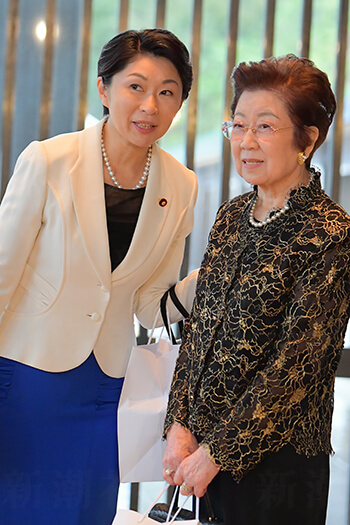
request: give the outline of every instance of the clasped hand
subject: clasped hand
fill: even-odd
[[[204,447],[199,445],[196,439],[191,432],[183,427],[179,423],[174,423],[167,432],[167,442],[163,460],[163,475],[165,480],[172,485],[179,485],[181,494],[186,495],[193,494],[198,497],[202,497],[206,492],[208,486],[220,469],[209,457]]]

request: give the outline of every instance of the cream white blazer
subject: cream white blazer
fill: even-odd
[[[56,372],[71,369],[82,363],[93,351],[102,369],[110,376],[120,377],[124,375],[131,347],[134,343],[134,313],[145,327],[152,327],[163,292],[177,281],[182,260],[185,240],[193,225],[193,212],[197,191],[196,175],[156,145],[153,149],[151,168],[137,225],[128,253],[120,265],[111,273],[105,208],[103,170],[100,144],[101,122],[83,131],[61,135],[45,141],[31,143],[19,157],[0,208],[0,355],[48,371]],[[176,291],[186,308],[190,310],[193,300],[197,271],[176,285]],[[176,321],[179,317],[172,314],[172,320]]]

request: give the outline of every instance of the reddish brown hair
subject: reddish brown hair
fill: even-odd
[[[305,166],[309,167],[313,154],[325,140],[336,110],[336,101],[327,75],[316,67],[310,59],[300,58],[292,54],[288,54],[277,58],[273,57],[256,62],[243,62],[234,68],[231,76],[234,94],[231,109],[232,116],[243,91],[264,90],[274,91],[283,101],[289,116],[295,127],[294,132],[294,140],[296,147],[303,151],[310,142],[307,126],[316,126],[319,131],[319,136]]]

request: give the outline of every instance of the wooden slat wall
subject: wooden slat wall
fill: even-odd
[[[46,32],[43,70],[42,94],[41,103],[40,135],[40,140],[47,138],[49,134],[51,107],[51,96],[52,76],[53,62],[54,40],[55,13],[56,5],[56,0],[47,0],[46,13],[46,26],[47,34]]]
[[[267,58],[273,55],[274,33],[275,24],[275,20],[276,0],[267,0],[266,13],[265,33],[264,44],[264,57]]]
[[[129,4],[129,0],[120,0],[120,4],[119,25],[119,32],[121,32],[127,29],[128,27]]]
[[[202,0],[194,0],[193,9],[192,38],[191,56],[194,72],[194,79],[188,104],[187,138],[186,147],[186,153],[187,165],[190,169],[194,169],[194,157],[196,133],[197,112],[198,96],[198,91],[200,51],[201,37],[202,14],[203,4]]]
[[[302,35],[302,40],[301,57],[309,57],[310,47],[311,22],[312,20],[312,0],[304,0],[303,7]]]
[[[6,71],[2,111],[2,158],[1,189],[1,195],[3,194],[10,176],[11,167],[10,162],[12,134],[14,105],[14,94],[15,76],[16,54],[18,34],[19,19],[18,15],[19,7],[19,0],[10,0],[9,7],[9,11],[7,27],[7,36],[6,59],[4,66]]]
[[[165,26],[166,3],[166,0],[157,0],[157,10],[155,27],[164,28]]]
[[[224,122],[230,119],[230,108],[232,97],[232,91],[230,82],[230,78],[234,64],[236,63],[238,32],[239,8],[239,0],[230,0],[229,22],[227,39],[228,45],[228,50],[226,64],[226,80],[225,84],[226,88],[225,92],[224,115]],[[221,186],[221,200],[222,202],[228,199],[229,195],[229,190],[230,176],[232,157],[230,145],[229,141],[223,140],[222,145],[222,163]]]
[[[82,42],[81,64],[80,75],[79,97],[78,106],[78,124],[77,129],[82,130],[84,126],[85,117],[87,113],[88,78],[89,53],[90,49],[91,32],[92,0],[84,0],[84,10],[83,21]]]
[[[345,85],[345,75],[347,52],[348,18],[349,10],[349,0],[340,0],[338,31],[338,49],[336,65],[337,74],[335,88],[335,93],[337,101],[337,110],[333,127],[331,155],[332,161],[330,169],[330,175],[328,181],[329,194],[338,202],[340,187],[340,169],[342,150],[343,122],[344,99]]]
[[[3,66],[6,73],[5,78],[2,111],[0,122],[2,129],[2,151],[1,192],[3,192],[12,171],[14,159],[11,159],[11,150],[13,126],[15,73],[16,69],[19,5],[21,0],[8,0],[8,10],[6,62]],[[347,58],[348,0],[339,0],[339,19],[336,92],[339,107],[334,126],[330,156],[330,169],[327,175],[326,190],[337,200],[339,193],[339,173],[341,156],[343,124],[342,119],[342,111],[344,104],[345,67]],[[196,75],[188,107],[186,146],[186,160],[189,167],[194,169],[198,95],[198,77],[200,57],[202,22],[204,5],[202,0],[192,0],[193,10],[191,54]],[[55,6],[59,0],[46,0],[46,13],[42,13],[47,25],[47,35],[45,41],[40,126],[39,136],[32,139],[48,137],[51,111],[51,90],[54,47]],[[87,107],[87,77],[89,54],[92,0],[83,0],[83,28],[81,39],[80,83],[78,87],[77,129],[82,129]],[[230,15],[227,30],[228,51],[227,56],[227,75],[228,79],[236,60],[240,0],[227,0],[230,4]],[[266,0],[266,11],[264,45],[264,57],[273,55],[276,0]],[[304,0],[300,55],[309,56],[313,4],[312,0]],[[229,184],[231,160],[229,146],[223,142],[223,167],[221,175],[221,200],[226,199],[229,195]],[[132,0],[119,0],[119,31],[127,29]],[[167,0],[157,0],[157,11],[155,25],[165,27]],[[229,87],[225,94],[226,117],[229,118],[228,110],[230,102],[231,93]]]

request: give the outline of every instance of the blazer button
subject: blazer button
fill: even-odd
[[[99,322],[101,319],[101,314],[97,312],[93,312],[95,313],[90,314],[91,319],[95,322]]]

